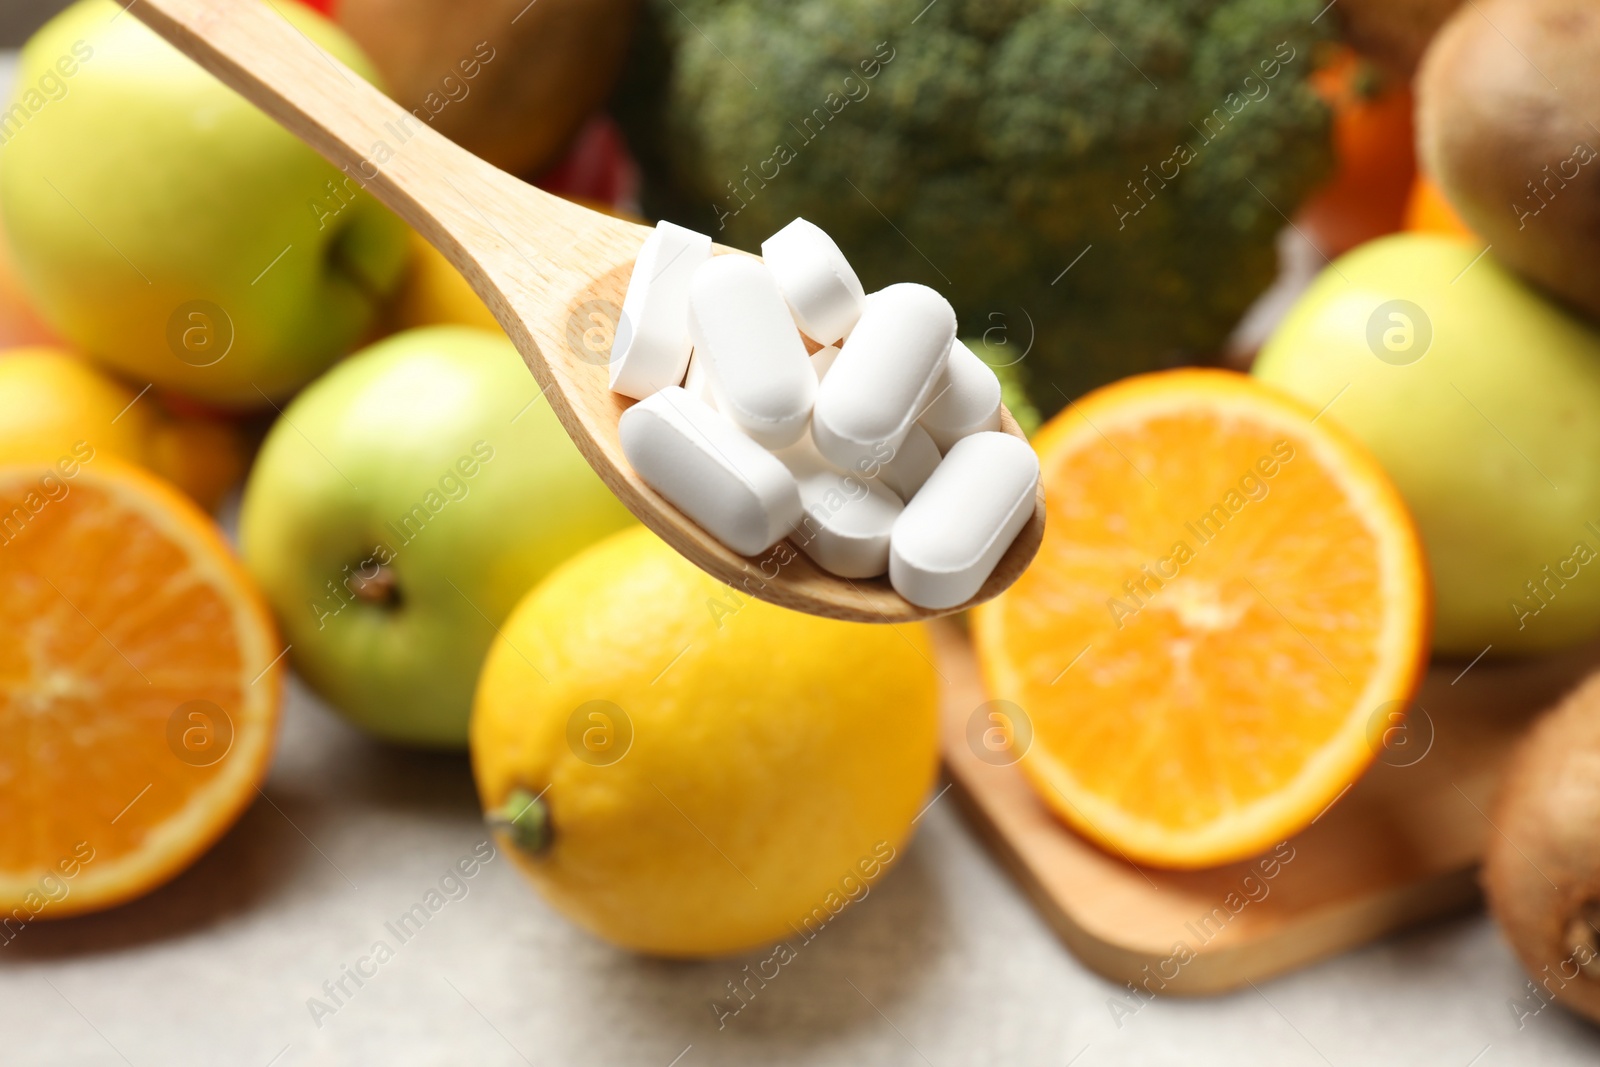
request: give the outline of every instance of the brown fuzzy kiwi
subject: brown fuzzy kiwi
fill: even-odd
[[[1551,998],[1592,1020],[1600,1021],[1600,675],[1592,675],[1535,724],[1511,758],[1489,817],[1493,823],[1481,876],[1490,907],[1534,983],[1543,987],[1542,1000]]]
[[[1430,40],[1462,0],[1341,0],[1336,8],[1343,25],[1345,38],[1358,52],[1374,61],[1387,73],[1403,81],[1410,80]]]
[[[1433,40],[1416,79],[1418,144],[1423,169],[1432,175],[1466,223],[1492,247],[1496,257],[1590,316],[1600,318],[1600,129],[1593,124],[1600,111],[1600,7],[1591,0],[1479,0],[1459,10]]]
[[[609,94],[628,47],[637,0],[354,0],[335,0],[336,19],[365,50],[379,70],[392,97],[438,131],[497,166],[519,175],[536,176],[558,160],[582,125]]]

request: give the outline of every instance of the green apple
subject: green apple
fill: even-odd
[[[1438,236],[1398,235],[1367,243],[1334,262],[1316,279],[1263,349],[1252,373],[1262,380],[1289,390],[1364,441],[1395,481],[1419,523],[1435,585],[1435,650],[1450,653],[1536,651],[1573,644],[1600,631],[1600,334],[1525,284],[1476,244]]]
[[[464,748],[476,675],[498,627],[522,595],[558,563],[632,520],[574,447],[506,337],[470,327],[443,326],[398,333],[350,357],[298,395],[269,432],[246,486],[239,523],[243,554],[278,616],[296,668],[312,687],[357,724],[384,738],[423,746]]]
[[[0,114],[0,209],[19,271],[41,314],[64,339],[127,376],[229,407],[256,406],[287,395],[361,341],[383,295],[397,283],[407,255],[406,228],[348,177],[109,0],[82,0],[52,19],[28,42],[21,55],[13,98]],[[274,5],[295,27],[364,77],[373,77],[369,63],[342,30],[297,2]]]

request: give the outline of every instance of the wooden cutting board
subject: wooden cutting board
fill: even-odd
[[[1600,661],[1600,644],[1532,660],[1436,662],[1426,678],[1403,737],[1308,828],[1258,859],[1200,872],[1171,872],[1137,866],[1076,836],[1043,805],[1015,766],[988,763],[968,740],[970,720],[987,699],[970,645],[954,624],[934,628],[945,686],[942,710],[943,754],[953,793],[977,829],[1073,952],[1092,970],[1165,996],[1219,993],[1339,953],[1414,923],[1475,905],[1479,898],[1475,869],[1492,828],[1485,813],[1508,749],[1530,721]]]

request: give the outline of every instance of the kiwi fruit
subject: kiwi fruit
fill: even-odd
[[[1600,318],[1600,126],[1600,9],[1594,0],[1477,0],[1458,11],[1432,41],[1416,79],[1418,144],[1422,164],[1469,227],[1491,245],[1497,258],[1588,316]]]
[[[439,132],[498,167],[520,175],[535,177],[559,159],[587,118],[604,102],[620,70],[631,35],[637,0],[363,0],[338,0],[334,7],[338,21],[374,61],[392,98]]]
[[[1461,4],[1463,0],[1340,0],[1336,8],[1343,26],[1343,35],[1354,49],[1376,63],[1388,74],[1402,81],[1410,81],[1430,40],[1444,22]]]
[[[1551,998],[1594,1021],[1600,1021],[1600,673],[1595,673],[1536,723],[1512,756],[1489,814],[1492,826],[1481,876],[1491,910],[1544,1000]]]

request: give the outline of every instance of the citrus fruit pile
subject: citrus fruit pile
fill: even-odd
[[[1251,855],[1307,825],[1359,775],[1376,754],[1366,735],[1369,720],[1411,697],[1427,659],[1429,597],[1427,570],[1414,524],[1391,483],[1365,451],[1306,406],[1239,374],[1185,369],[1138,377],[1104,388],[1062,411],[1036,438],[1048,504],[1046,535],[1035,563],[1009,591],[975,611],[973,632],[991,694],[1015,702],[1030,719],[1033,740],[1019,762],[1044,801],[1081,833],[1136,861],[1171,867],[1204,867]]]

